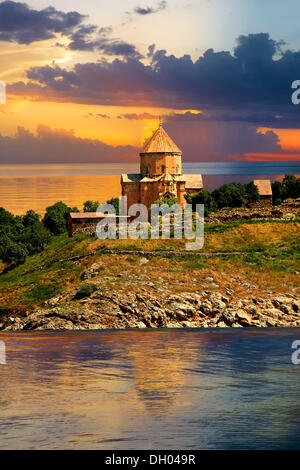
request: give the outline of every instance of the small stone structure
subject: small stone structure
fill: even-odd
[[[253,180],[253,184],[257,186],[260,197],[259,204],[262,205],[272,205],[272,189],[270,180]]]
[[[76,233],[81,232],[85,232],[93,234],[96,232],[96,227],[99,221],[106,219],[108,223],[114,217],[117,225],[121,219],[126,219],[127,223],[131,218],[127,216],[122,216],[110,214],[106,214],[94,212],[79,213],[70,213],[68,217],[67,225],[68,231],[69,236],[72,237]]]

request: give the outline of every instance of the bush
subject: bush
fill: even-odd
[[[60,201],[47,208],[43,220],[45,227],[51,231],[54,235],[58,235],[63,233],[67,231],[67,219],[70,212],[79,212],[77,208],[70,208],[64,203]]]
[[[14,242],[10,241],[9,242],[2,256],[3,263],[4,262],[10,264],[16,264],[14,265],[22,264],[24,263],[28,254],[26,247],[22,244],[18,244]]]
[[[282,182],[277,181],[272,184],[273,199],[273,203],[280,201],[281,202],[286,199],[293,198],[291,199],[300,198],[300,178],[297,178],[293,175],[287,175],[283,178]]]
[[[255,203],[255,202],[259,201],[260,197],[258,189],[258,187],[252,182],[249,183],[244,185],[246,196],[246,200],[247,204]]]
[[[49,299],[54,296],[59,294],[61,292],[61,288],[59,285],[55,284],[39,284],[34,287],[28,292],[28,297],[33,300],[36,301],[44,301]]]
[[[172,196],[170,197],[166,197],[159,199],[154,202],[154,204],[157,204],[161,206],[161,205],[165,204],[169,206],[170,207],[175,204],[179,204],[179,199],[176,197]]]
[[[106,204],[110,204],[110,205],[114,206],[116,213],[116,215],[119,215],[119,210],[120,212],[119,205],[119,198],[112,198],[106,202]]]
[[[247,197],[245,186],[239,183],[233,183],[229,184],[225,184],[218,189],[213,191],[212,195],[219,209],[221,209],[227,206],[230,207],[241,207],[246,203]]]
[[[198,193],[194,195],[186,194],[185,197],[186,201],[190,204],[192,204],[192,210],[195,211],[196,209],[196,204],[203,204],[204,206],[204,216],[206,217],[212,212],[218,209],[214,199],[210,193],[207,190],[201,189]]]
[[[90,295],[98,289],[97,285],[93,284],[84,284],[79,288],[74,297],[76,300],[88,297],[90,297]]]
[[[41,252],[44,248],[45,243],[49,241],[50,235],[49,233],[42,223],[38,214],[31,210],[26,213],[23,217],[19,216],[15,216],[4,209],[0,207],[0,219],[1,223],[0,234],[0,258],[3,262],[11,264],[22,264],[25,260],[27,255],[30,255]]]
[[[83,209],[84,212],[96,212],[98,207],[101,204],[97,201],[88,200],[84,202]]]

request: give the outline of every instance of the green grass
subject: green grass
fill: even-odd
[[[242,225],[271,224],[281,224],[300,223],[300,219],[295,219],[291,220],[287,219],[259,219],[253,220],[245,220],[235,221],[220,223],[206,223],[204,226],[204,232],[208,234],[213,233],[223,233],[233,228],[238,227]]]
[[[207,244],[203,251],[216,251],[220,252],[241,251],[242,255],[219,258],[207,258],[196,256],[191,252],[179,258],[173,258],[167,262],[162,253],[159,257],[153,257],[150,264],[145,266],[150,278],[155,275],[155,266],[163,272],[176,274],[187,273],[191,270],[223,272],[230,274],[230,269],[254,273],[259,280],[277,277],[287,277],[300,269],[300,253],[299,232],[295,221],[279,220],[273,221],[259,220],[257,221],[237,221],[224,224],[210,224],[206,226]],[[101,244],[95,239],[86,234],[78,234],[72,238],[64,234],[51,239],[43,252],[27,258],[25,263],[0,275],[0,314],[10,309],[28,310],[40,305],[47,300],[72,286],[80,286],[80,274],[83,270],[101,257],[104,261],[103,268],[105,276],[111,276],[106,282],[106,288],[113,290],[118,288],[116,274],[127,269],[132,269],[138,260],[138,255],[103,255],[101,248],[106,247],[105,241]],[[185,244],[178,245],[178,241],[162,240],[132,241],[128,244],[124,244],[121,239],[118,245],[119,250],[125,249],[153,251],[174,250],[179,251],[185,249]],[[78,261],[61,261],[79,255],[86,254],[96,250],[95,254]],[[274,226],[259,230],[259,224],[276,224],[276,231]],[[238,230],[239,225],[254,225],[252,229],[245,229]],[[282,231],[278,224],[284,224]]]
[[[74,282],[78,277],[83,268],[79,265],[73,262],[62,262],[59,260],[81,254],[90,242],[89,237],[81,234],[73,238],[68,238],[67,233],[53,238],[42,253],[27,258],[25,263],[0,275],[0,307],[6,308],[12,305],[21,308],[29,308],[42,302],[58,294],[63,289],[65,285]]]
[[[76,293],[74,297],[75,300],[86,298],[91,296],[91,294],[95,292],[98,288],[97,285],[93,284],[84,284],[80,286]]]
[[[26,297],[27,299],[31,299],[35,301],[44,301],[56,295],[57,295],[61,292],[61,288],[59,285],[55,284],[39,284],[26,292]]]

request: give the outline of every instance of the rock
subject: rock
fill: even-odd
[[[277,321],[274,319],[268,318],[266,321],[267,325],[271,327],[275,327],[277,325]]]
[[[196,326],[195,324],[189,321],[183,321],[182,323],[183,327],[188,328],[192,328]]]
[[[45,305],[48,305],[53,307],[56,306],[61,299],[61,297],[59,296],[52,298],[45,302]]]
[[[227,324],[222,321],[218,323],[217,326],[217,327],[222,328],[226,328],[229,326]]]
[[[293,307],[294,312],[300,312],[300,301],[294,300],[292,304],[292,309]]]
[[[239,309],[236,313],[236,316],[239,320],[242,325],[246,325],[247,326],[251,325],[252,321],[252,315],[243,310]]]
[[[145,258],[146,257],[141,257],[139,260],[138,264],[140,265],[144,265],[148,263],[149,263],[149,259]]]
[[[270,308],[266,309],[263,309],[262,312],[269,317],[276,319],[281,315],[281,311],[275,308]]]
[[[282,305],[291,304],[293,303],[293,299],[285,296],[275,296],[277,297],[273,298],[273,303],[276,308],[280,308]]]
[[[231,296],[235,295],[234,294],[234,290],[229,288],[227,288],[226,291],[226,295]]]
[[[212,304],[209,300],[205,300],[201,305],[200,309],[203,313],[208,314],[212,312]]]
[[[137,327],[140,328],[146,328],[146,326],[144,322],[141,321],[137,323]]]
[[[85,270],[81,272],[80,277],[81,280],[85,280],[88,279],[90,274],[88,270]]]

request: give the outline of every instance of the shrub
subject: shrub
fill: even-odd
[[[97,285],[93,284],[83,284],[77,291],[74,297],[76,300],[88,297],[90,297],[90,295],[98,289]]]
[[[293,175],[287,175],[283,178],[282,182],[277,181],[273,183],[272,182],[273,203],[280,201],[281,202],[286,199],[293,198],[300,198],[300,178],[297,178]]]
[[[204,216],[206,217],[212,212],[218,209],[214,199],[210,193],[207,190],[201,189],[197,194],[193,195],[186,194],[185,197],[186,201],[190,204],[192,204],[192,208],[194,212],[196,208],[196,204],[203,204],[204,206]]]
[[[245,186],[239,183],[231,183],[229,184],[225,184],[218,189],[213,191],[212,195],[219,209],[226,207],[226,206],[231,207],[240,207],[244,205],[247,199],[247,196]]]
[[[119,215],[119,199],[117,198],[112,198],[105,203],[107,204],[112,204],[110,205],[114,206],[116,213],[116,215]]]
[[[9,241],[3,254],[2,257],[3,262],[10,264],[16,264],[14,265],[22,264],[24,263],[28,254],[26,247],[22,244],[18,244],[14,242],[10,241]]]
[[[257,202],[260,198],[258,187],[252,182],[251,182],[244,185],[246,196],[246,201],[248,204]]]
[[[49,241],[50,235],[49,233],[42,223],[38,214],[31,210],[26,213],[23,217],[11,214],[0,207],[0,257],[5,263],[22,264],[25,260],[27,255],[29,255],[41,252],[44,248],[45,243]]]
[[[61,288],[59,285],[55,284],[39,284],[32,288],[28,293],[28,297],[33,300],[36,301],[43,301],[47,300],[61,292]]]
[[[58,235],[67,231],[67,219],[70,212],[78,212],[78,208],[71,208],[61,201],[60,201],[47,208],[43,220],[45,227],[51,231],[54,235]]]
[[[97,201],[88,200],[84,202],[83,209],[84,212],[96,212],[98,207],[101,204]]]
[[[172,196],[170,197],[166,197],[159,199],[154,202],[154,204],[157,204],[161,206],[161,205],[165,204],[169,206],[171,206],[175,204],[179,204],[179,199],[176,197]]]

